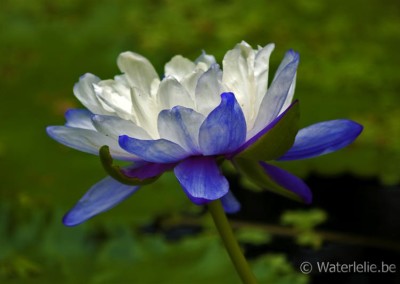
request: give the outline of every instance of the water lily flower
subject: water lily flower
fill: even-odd
[[[221,69],[213,56],[204,53],[193,62],[179,55],[172,58],[165,66],[165,75],[161,80],[150,62],[138,53],[124,52],[118,57],[117,64],[122,73],[110,80],[101,80],[93,74],[84,74],[74,88],[74,94],[87,109],[73,109],[66,112],[66,124],[62,126],[49,126],[46,132],[55,140],[74,149],[93,154],[100,154],[104,167],[110,175],[92,187],[64,217],[63,221],[66,226],[77,225],[96,215],[113,207],[137,191],[141,185],[152,182],[166,171],[172,170],[189,199],[200,206],[220,198],[226,212],[236,212],[241,207],[229,189],[229,185],[220,168],[221,161],[231,161],[239,171],[261,187],[307,203],[311,202],[311,191],[301,179],[267,162],[271,160],[285,161],[315,157],[338,150],[350,144],[362,132],[362,126],[350,120],[343,119],[321,122],[298,130],[299,102],[293,100],[299,55],[291,50],[286,53],[269,87],[268,85],[269,59],[275,45],[271,44],[255,49],[245,42],[241,42],[225,54]],[[113,165],[112,159],[132,162],[131,166],[120,168]]]

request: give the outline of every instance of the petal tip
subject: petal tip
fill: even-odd
[[[78,225],[84,222],[86,220],[77,220],[72,216],[71,211],[69,211],[63,216],[62,221],[63,224],[68,227],[73,227]]]
[[[221,96],[220,94],[222,100],[230,100],[234,98],[235,98],[235,97],[234,93],[230,92],[223,92],[222,94],[221,92]]]
[[[91,120],[94,122],[98,122],[100,123],[104,121],[104,116],[96,114],[92,114],[91,116]]]
[[[97,79],[95,80],[100,80],[100,78],[95,75],[91,73],[87,73],[89,72],[85,73],[79,77],[79,80],[84,80],[88,78]]]
[[[293,61],[297,61],[301,58],[300,57],[299,53],[293,50],[294,49],[289,49],[287,53],[287,54],[292,56],[293,58],[292,63]]]
[[[128,141],[130,137],[127,135],[120,135],[118,138],[118,142],[121,147],[124,148],[124,147]]]
[[[55,133],[54,130],[58,127],[56,126],[47,126],[46,128],[46,132],[48,136],[49,136],[53,139],[57,139],[55,137]]]
[[[230,190],[227,194],[220,199],[225,212],[228,214],[234,214],[240,211],[241,207],[241,205],[240,203],[235,197]]]
[[[356,137],[357,137],[361,134],[364,129],[364,126],[354,121],[351,122],[354,124]]]

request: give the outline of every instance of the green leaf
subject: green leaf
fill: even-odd
[[[260,245],[268,243],[270,243],[272,239],[272,235],[267,232],[263,229],[257,228],[253,228],[249,226],[250,227],[239,228],[239,229],[235,231],[235,235],[239,242],[248,243],[250,243],[256,245]]]
[[[300,114],[299,103],[297,100],[278,118],[278,122],[255,142],[249,147],[236,156],[241,158],[254,159],[260,161],[264,161],[273,160],[280,157],[290,149],[294,142],[295,137],[299,129],[299,118]]]
[[[275,182],[272,178],[268,176],[257,160],[253,160],[236,157],[233,161],[238,170],[245,176],[257,185],[262,188],[270,191],[284,196],[297,201],[303,202],[301,198],[293,192],[288,190]]]
[[[327,213],[321,209],[316,208],[309,210],[296,210],[292,211],[292,210],[284,212],[284,213],[281,217],[281,223],[285,225],[290,225],[294,226],[297,230],[310,230],[320,224],[324,223],[327,219]]]
[[[296,238],[296,242],[300,245],[306,246],[310,246],[316,249],[320,248],[323,242],[323,238],[320,234],[315,231],[315,227],[320,224],[325,222],[327,219],[327,213],[321,209],[315,208],[310,210],[303,210],[287,211],[282,214],[281,219],[281,223],[285,225],[289,225],[296,229],[297,233]]]

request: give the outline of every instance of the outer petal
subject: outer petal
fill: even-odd
[[[199,131],[201,125],[205,119],[204,116],[191,109],[178,106],[169,110],[165,110],[161,111],[158,117],[158,130],[161,138],[163,138],[178,144],[182,147],[189,152],[194,153],[199,153],[199,145],[198,141]]]
[[[112,208],[138,190],[139,186],[129,186],[120,183],[110,177],[107,177],[93,186],[63,218],[63,223],[67,226],[74,226],[79,224],[98,214],[108,210]]]
[[[327,154],[331,152],[336,151],[352,143],[362,131],[363,127],[359,124],[353,121],[344,119],[337,120],[334,120],[317,123],[300,130],[297,135],[293,147],[288,152],[277,160],[293,160],[309,158]]]
[[[127,135],[139,139],[150,139],[150,135],[142,128],[137,125],[131,121],[122,119],[118,117],[112,116],[96,115],[92,115],[92,119],[94,127],[100,132],[107,136],[117,139],[121,135]]]
[[[282,108],[285,103],[289,93],[289,91],[295,79],[296,71],[298,66],[299,60],[299,55],[291,50],[286,53],[283,63],[287,63],[284,67],[282,63],[280,67],[279,66],[277,73],[261,103],[255,123],[253,128],[250,132],[251,136],[258,132],[274,119],[282,112]]]
[[[285,111],[286,108],[289,107],[293,100],[295,89],[296,83],[296,79],[297,75],[296,73],[293,79],[292,83],[290,87],[286,98],[285,101],[282,106],[281,110],[279,114],[280,114]]]
[[[92,122],[91,118],[93,114],[89,111],[85,109],[70,109],[65,113],[65,117],[67,121],[65,125],[69,127],[80,128],[84,129],[95,130],[95,128]]]
[[[275,80],[277,77],[286,66],[288,64],[295,59],[298,55],[297,53],[292,51],[293,50],[289,50],[286,54],[284,58],[278,68],[276,72],[273,80]],[[295,75],[289,89],[288,94],[282,107],[280,113],[286,109],[291,103],[293,99],[295,89],[296,81],[296,73]]]
[[[144,140],[136,139],[125,135],[119,136],[119,143],[122,148],[148,162],[159,163],[171,163],[176,162],[180,160],[189,156],[190,154],[185,151],[182,147],[175,143],[165,139],[151,140]]]
[[[68,127],[66,126],[51,126],[46,129],[49,136],[58,142],[74,149],[92,154],[98,155],[100,147],[104,145],[108,145],[110,149],[110,152],[113,158],[121,160],[126,160],[130,161],[139,159],[135,156],[121,149],[116,140],[106,136],[103,134],[92,130]]]
[[[200,128],[199,139],[200,147],[204,155],[228,154],[234,151],[245,142],[246,136],[246,122],[242,111],[233,93],[224,93],[220,95],[222,99],[220,105],[210,113]]]
[[[307,204],[311,203],[312,199],[312,193],[308,186],[299,178],[277,167],[271,165],[264,162],[260,162],[260,164],[268,175],[275,182],[284,188],[292,192],[301,197],[303,201]]]
[[[154,68],[150,62],[144,57],[136,53],[130,52],[125,52],[120,54],[117,60],[117,64],[121,71],[125,73],[127,77],[126,78],[130,86],[141,90],[147,94],[150,94],[152,81],[159,78]]]
[[[88,109],[93,113],[100,114],[111,114],[111,112],[105,110],[102,106],[98,99],[94,90],[94,85],[100,82],[100,78],[92,74],[88,73],[80,77],[80,80],[75,85],[73,89],[74,94],[84,106]]]
[[[177,178],[185,192],[193,203],[201,205],[220,198],[224,196],[228,193],[229,187],[228,181],[226,179],[221,173],[214,158],[212,157],[193,157],[185,160],[176,166],[174,171]]]
[[[221,198],[221,201],[225,212],[231,214],[238,212],[240,210],[241,206],[240,204],[234,196],[230,190],[226,195]]]

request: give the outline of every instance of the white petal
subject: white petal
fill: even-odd
[[[198,112],[199,112],[206,116],[214,109],[218,106],[221,100],[220,95],[222,92],[221,79],[222,81],[222,72],[217,64],[215,64],[206,72],[199,78],[195,91],[196,108]]]
[[[101,81],[97,76],[89,73],[85,73],[75,85],[73,89],[74,94],[84,106],[88,109],[93,113],[100,114],[111,114],[111,112],[105,110],[102,106],[98,99],[94,90],[94,85]]]
[[[225,87],[224,91],[229,92],[233,92],[243,111],[250,128],[251,126],[251,121],[253,121],[255,116],[255,112],[254,108],[256,88],[254,74],[254,66],[255,52],[247,43],[243,42],[235,46],[235,48],[227,52],[223,60],[223,73],[222,82]]]
[[[214,64],[216,64],[216,61],[214,56],[213,55],[209,55],[204,52],[206,51],[203,51],[201,55],[195,60],[195,63],[205,63],[207,67],[207,69],[211,67]]]
[[[93,124],[97,130],[105,135],[118,140],[118,137],[122,135],[127,135],[134,138],[141,139],[151,139],[150,135],[142,128],[138,126],[131,121],[112,116],[94,115],[92,118]]]
[[[193,101],[195,101],[195,90],[199,79],[204,73],[204,72],[208,69],[204,70],[200,67],[205,67],[205,64],[201,64],[199,65],[203,65],[198,68],[199,66],[196,67],[195,71],[192,72],[183,78],[180,82],[180,83],[186,90],[190,96]]]
[[[117,62],[118,66],[122,72],[126,73],[126,78],[130,86],[142,90],[147,94],[150,94],[150,88],[152,83],[155,78],[159,78],[154,68],[150,62],[144,57],[136,53],[130,52],[124,52],[119,55]]]
[[[151,84],[151,90],[150,97],[152,98],[156,98],[158,90],[160,84],[160,80],[157,78],[153,80]]]
[[[77,150],[97,155],[99,154],[99,148],[105,145],[109,146],[112,157],[116,159],[132,161],[133,160],[138,160],[138,158],[122,149],[119,145],[117,140],[108,137],[101,133],[91,130],[77,128],[73,128],[64,126],[51,126],[47,128],[47,132],[52,138],[60,143]]]
[[[161,109],[170,109],[176,106],[181,106],[194,109],[194,102],[191,98],[189,94],[185,89],[175,78],[171,77],[166,77],[160,84],[157,96]]]
[[[256,110],[258,110],[261,102],[263,98],[267,91],[268,84],[269,62],[270,56],[275,46],[274,44],[268,44],[263,48],[259,49],[256,55],[255,60],[254,66],[255,78],[257,88],[255,106]]]
[[[194,70],[196,66],[193,62],[188,59],[181,56],[182,55],[177,55],[172,58],[165,66],[165,75],[166,77],[171,76],[175,77],[178,81],[180,81],[187,75],[194,71]]]
[[[129,119],[136,120],[132,113],[132,104],[131,100],[130,89],[126,86],[113,80],[105,80],[99,82],[94,88],[99,99],[99,100],[107,110],[111,111],[120,117],[128,120]]]
[[[131,96],[133,109],[132,112],[137,119],[136,124],[146,130],[149,135],[154,139],[159,138],[157,128],[157,117],[160,110],[160,105],[157,104],[156,98],[151,97],[145,94],[142,90],[135,88],[131,88]]]

